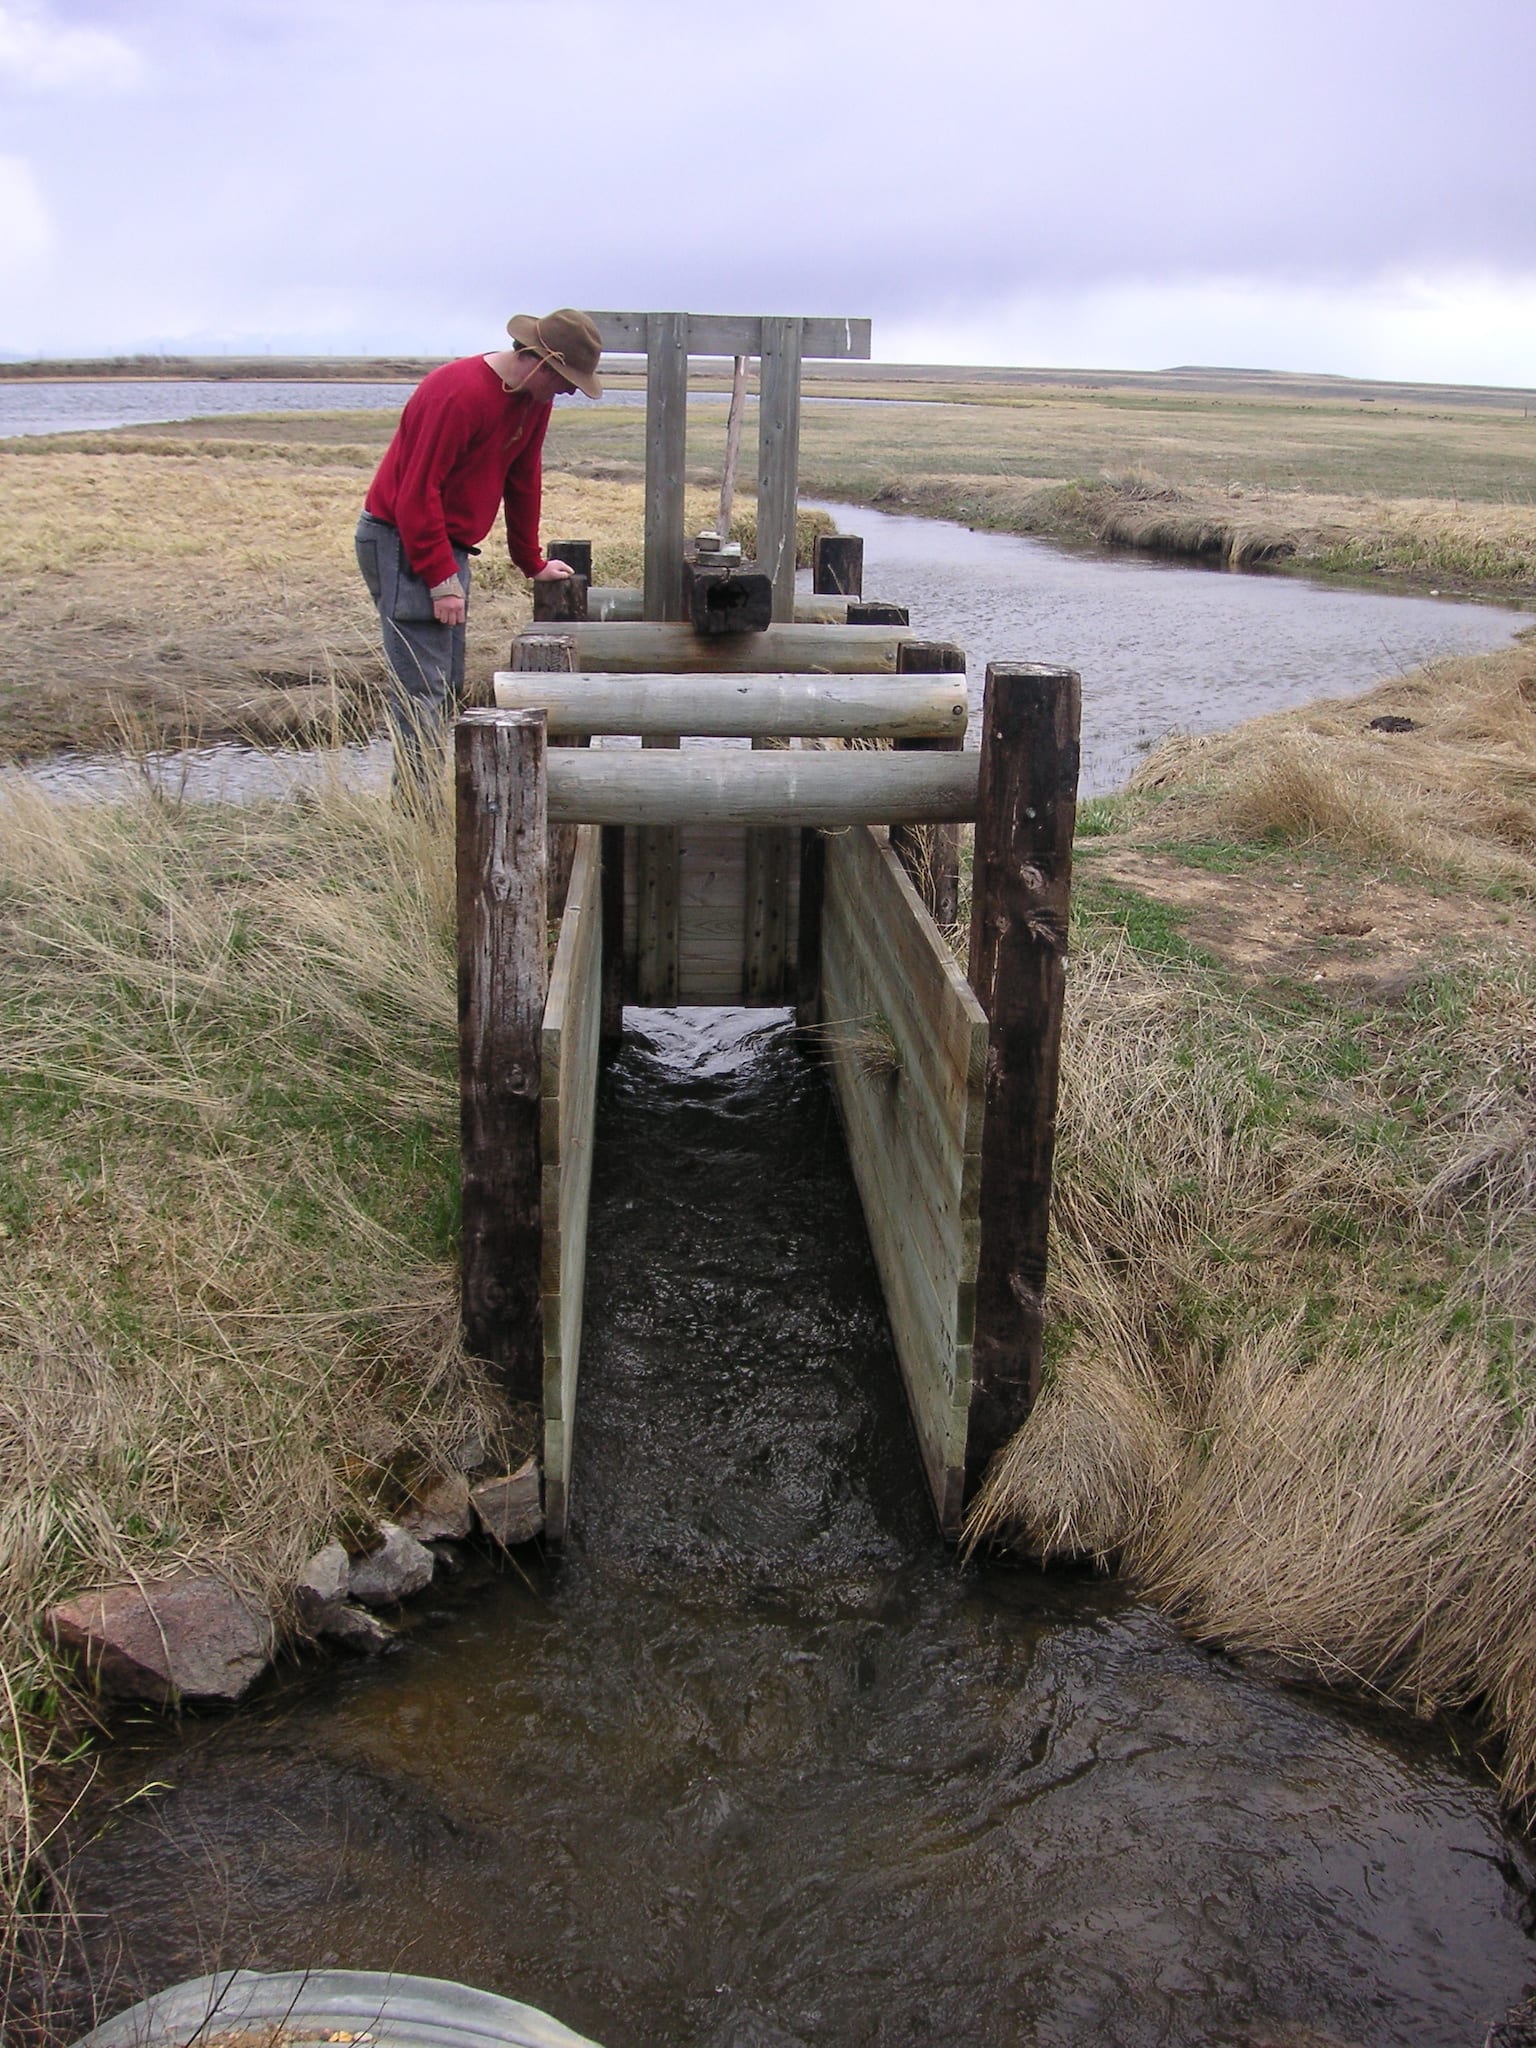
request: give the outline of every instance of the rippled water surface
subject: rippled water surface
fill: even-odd
[[[1126,554],[1072,550],[1023,537],[975,533],[956,523],[893,516],[862,507],[833,505],[840,529],[865,536],[865,592],[909,606],[914,627],[966,649],[974,710],[979,713],[986,663],[995,660],[1060,662],[1083,675],[1083,794],[1094,795],[1119,787],[1144,752],[1171,729],[1210,731],[1321,696],[1345,695],[1444,655],[1483,652],[1503,646],[1532,622],[1529,614],[1493,606],[1324,584],[1281,573],[1236,573]]]
[[[220,1963],[405,1967],[530,1999],[612,2048],[1148,2047],[1152,2044],[1473,2044],[1536,1973],[1530,1859],[1501,1826],[1492,1795],[1430,1732],[1289,1693],[1199,1650],[1111,1584],[1067,1573],[960,1568],[934,1537],[858,1208],[823,1077],[783,1022],[759,1013],[629,1013],[630,1036],[603,1084],[571,1548],[565,1562],[447,1591],[386,1661],[288,1676],[242,1713],[190,1720],[178,1741],[150,1722],[124,1731],[78,1831],[75,1886],[126,1944],[131,1966],[116,2002]]]

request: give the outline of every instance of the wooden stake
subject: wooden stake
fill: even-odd
[[[551,623],[566,620],[584,621],[588,614],[588,579],[578,573],[566,578],[547,580],[534,579],[531,586],[533,595],[533,618],[535,623]]]
[[[813,547],[812,577],[813,591],[821,595],[839,595],[860,599],[862,595],[864,542],[860,536],[837,534],[816,536]]]
[[[821,943],[826,871],[826,841],[820,830],[802,829],[800,836],[800,868],[796,994],[796,1022],[805,1029],[821,1021]]]
[[[759,455],[756,558],[758,569],[770,577],[774,590],[773,620],[790,623],[794,617],[796,536],[803,321],[798,318],[765,318],[762,323],[759,410]]]
[[[593,541],[584,539],[552,541],[545,550],[548,560],[564,562],[575,574],[585,578],[590,586],[593,574]]]
[[[644,562],[644,616],[649,620],[676,620],[682,616],[681,574],[684,545],[688,339],[688,315],[680,313],[651,313],[647,325],[646,450]]]
[[[547,986],[547,894],[545,740],[543,713],[478,710],[465,713],[455,725],[459,1044],[462,1204],[462,1313],[466,1348],[498,1368],[508,1398],[537,1402],[542,1399],[543,1349],[540,1297],[542,1247],[540,1121],[542,1028]]]
[[[909,607],[876,600],[855,602],[850,599],[847,610],[846,625],[861,627],[907,627],[910,622]]]
[[[959,858],[960,850],[959,827],[953,824],[901,825],[891,829],[890,844],[902,861],[935,923],[945,929],[958,923]],[[899,674],[944,673],[965,675],[965,652],[953,643],[905,642],[898,651]],[[897,750],[957,752],[963,749],[963,737],[899,738],[894,742]]]
[[[718,519],[718,531],[722,540],[729,540],[745,406],[748,357],[743,353],[734,357],[732,389],[728,420]]]
[[[1081,687],[1075,671],[1038,665],[994,663],[987,667],[975,849],[969,981],[989,1020],[986,1102],[981,1145],[980,1228],[972,1391],[966,1459],[968,1497],[979,1483],[990,1460],[1025,1419],[1039,1388],[1043,1357],[1043,1311],[1079,754]]]
[[[575,642],[569,635],[528,633],[514,641],[512,651],[514,673],[569,674],[575,671]],[[550,827],[548,892],[550,917],[558,920],[563,914],[576,847],[576,829],[566,823]],[[590,736],[567,733],[547,741],[549,745],[559,747],[586,747]],[[561,583],[542,587],[558,589]]]
[[[600,1036],[605,1047],[614,1048],[621,1040],[624,991],[624,869],[625,827],[601,827],[602,988]]]

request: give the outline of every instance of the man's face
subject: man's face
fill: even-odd
[[[576,388],[556,367],[546,361],[540,360],[525,380],[523,389],[530,398],[540,402],[562,395],[573,395]]]

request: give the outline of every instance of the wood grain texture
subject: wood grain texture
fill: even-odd
[[[639,621],[644,618],[643,592],[638,586],[618,585],[591,585],[588,591],[587,616],[593,622],[618,622]],[[796,593],[794,622],[808,624],[844,624],[848,622],[849,599],[833,596],[819,596]],[[889,623],[908,624],[904,614]]]
[[[772,618],[777,622],[793,622],[799,459],[803,322],[796,317],[763,320],[760,354],[759,437],[756,558],[758,570],[769,578],[772,588]]]
[[[890,840],[935,922],[943,928],[954,928],[959,914],[960,839],[958,827],[952,824],[935,824],[924,826],[893,826]],[[942,672],[958,677],[963,691],[967,663],[963,649],[953,643],[912,641],[905,643],[898,654],[898,673],[915,681],[919,673]],[[896,739],[897,750],[956,751],[963,745],[963,736],[899,735]]]
[[[588,616],[588,579],[578,574],[566,578],[545,580],[536,578],[531,585],[534,622],[548,624],[569,620],[585,620]]]
[[[543,631],[524,634],[514,643],[512,651],[516,676],[535,674],[547,676],[568,675],[575,666],[574,642],[564,633]],[[548,891],[549,915],[553,920],[562,916],[576,842],[574,827],[550,824]],[[546,722],[546,734],[549,744],[567,747],[586,743],[586,737],[570,727],[558,737],[550,733]],[[548,687],[544,684],[531,687],[532,702],[516,708],[538,708],[536,700]]]
[[[818,595],[862,599],[864,544],[861,536],[840,534],[817,534],[813,544],[812,573],[813,591]]]
[[[543,1238],[541,1272],[543,1337],[544,1497],[546,1541],[558,1549],[566,1534],[584,1295],[588,1210],[594,1142],[602,1008],[602,879],[598,828],[580,829],[568,897],[554,959],[542,1029],[541,1133]]]
[[[958,1535],[964,1496],[965,1445],[969,1409],[979,1181],[987,1028],[979,1006],[896,857],[868,829],[827,835],[821,958],[822,1030],[908,1400],[940,1526],[948,1536]]]
[[[541,1040],[546,988],[547,837],[544,723],[539,712],[471,711],[455,722],[455,747],[460,1113],[462,1173],[461,1292],[466,1347],[495,1366],[509,1398],[538,1401],[542,1395],[540,1095]]]
[[[930,755],[867,751],[750,751],[723,746],[696,747],[679,754],[633,750],[602,750],[551,753],[548,764],[550,817],[558,822],[670,826],[688,822],[837,827],[858,823],[963,821],[976,815],[979,757],[969,753]]]
[[[648,349],[649,322],[659,318],[676,319],[684,324],[688,354],[715,357],[756,356],[762,353],[764,317],[705,314],[652,314],[641,312],[597,311],[587,314],[599,328],[604,350],[615,354],[644,354]],[[815,359],[869,360],[872,338],[870,319],[822,317],[803,318],[803,355]]]
[[[962,658],[961,672],[922,674],[902,669],[899,681],[883,677],[795,675],[744,670],[717,677],[589,672],[532,680],[523,673],[498,672],[493,679],[495,703],[501,708],[543,708],[551,736],[577,732],[597,736],[656,736],[676,733],[706,737],[947,738],[962,741],[969,717]]]
[[[625,989],[625,832],[623,827],[604,827],[600,829],[602,885],[602,1009],[601,1032],[605,1049],[616,1048],[622,1034],[622,1013]]]
[[[981,1241],[977,1283],[974,1378],[967,1458],[967,1491],[974,1491],[990,1459],[1024,1421],[1039,1388],[1043,1357],[1044,1295],[1078,769],[1081,690],[1076,672],[1047,666],[994,663],[986,671],[969,977],[990,1023],[985,1136],[981,1162]]]
[[[687,315],[659,313],[649,316],[646,334],[647,359],[644,563],[644,605],[646,620],[665,621],[681,618],[686,473]]]
[[[832,625],[775,624],[759,635],[718,637],[700,636],[684,623],[647,619],[634,622],[573,621],[567,629],[576,647],[576,668],[584,672],[662,674],[728,673],[737,672],[895,674],[900,644],[915,635],[903,624],[878,628]]]

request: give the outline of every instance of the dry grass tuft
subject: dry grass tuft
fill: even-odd
[[[13,1901],[39,1848],[27,1790],[32,1771],[73,1741],[70,1684],[38,1630],[45,1606],[89,1586],[191,1566],[217,1569],[278,1605],[305,1557],[338,1527],[372,1512],[407,1468],[447,1464],[468,1432],[494,1426],[492,1390],[459,1348],[455,1257],[457,1165],[451,846],[446,826],[337,789],[301,803],[225,810],[153,800],[110,806],[65,805],[20,786],[0,794],[0,1710],[0,1851]]]
[[[1391,999],[1253,988],[1135,926],[1095,912],[1091,883],[1080,908],[1068,994],[1053,1240],[1047,1383],[1034,1417],[993,1464],[974,1516],[971,1537],[1010,1540],[1041,1554],[1112,1558],[1198,1634],[1398,1698],[1417,1711],[1482,1707],[1503,1743],[1503,1785],[1512,1803],[1536,1803],[1536,962],[1506,950],[1420,973]],[[1531,888],[1536,869],[1511,843],[1510,817],[1535,767],[1530,648],[1467,664],[1442,664],[1349,705],[1322,705],[1162,755],[1156,830],[1188,839],[1216,830],[1279,842],[1314,841],[1366,861]],[[1416,718],[1416,733],[1373,734],[1368,720],[1388,710]]]

